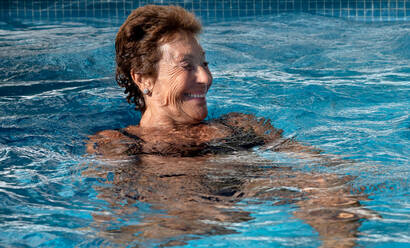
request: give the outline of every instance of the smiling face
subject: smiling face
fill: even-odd
[[[205,54],[195,37],[191,35],[183,33],[178,33],[172,41],[161,45],[162,57],[158,64],[158,73],[150,96],[146,97],[147,103],[147,111],[151,111],[153,115],[159,115],[164,119],[168,119],[168,121],[179,124],[190,124],[197,123],[203,120],[207,115],[206,95],[212,83],[212,77],[205,60]]]

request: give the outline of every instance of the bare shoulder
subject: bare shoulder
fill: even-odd
[[[261,117],[257,117],[252,114],[246,114],[234,112],[225,115],[221,117],[222,122],[230,126],[244,129],[253,131],[258,136],[263,138],[265,143],[265,149],[277,151],[281,151],[297,153],[301,157],[317,157],[322,151],[308,144],[304,144],[299,142],[292,138],[286,138],[282,136],[283,130],[281,129],[276,129],[272,124],[270,119],[265,118]]]
[[[95,154],[109,156],[118,155],[123,154],[126,149],[127,149],[128,145],[132,140],[121,132],[117,130],[104,130],[96,133],[96,134],[89,136],[89,140],[87,141],[86,148],[87,153],[91,154]]]
[[[221,121],[225,124],[235,128],[239,128],[243,129],[247,131],[253,131],[257,135],[264,138],[266,142],[280,138],[284,130],[274,128],[271,122],[271,120],[263,117],[257,117],[252,114],[247,114],[234,112],[221,116]]]

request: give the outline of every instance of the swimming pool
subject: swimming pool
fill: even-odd
[[[224,211],[214,212],[213,204],[199,222],[191,219],[192,212],[173,213],[174,208],[158,207],[131,197],[138,194],[131,185],[113,183],[118,172],[111,161],[101,161],[86,155],[84,146],[88,135],[100,130],[124,127],[137,122],[139,117],[125,100],[122,91],[114,81],[114,51],[113,42],[119,23],[106,18],[72,18],[65,20],[42,21],[20,18],[0,22],[0,124],[0,226],[0,247],[59,247],[130,246],[155,247],[162,244],[191,247],[207,247],[211,245],[221,247],[318,247],[324,240],[306,219],[295,217],[302,207],[296,203],[301,189],[298,175],[303,175],[306,184],[317,175],[350,176],[349,180],[340,180],[333,188],[346,187],[361,198],[361,206],[349,207],[350,212],[368,217],[333,223],[352,232],[339,237],[356,241],[352,245],[368,247],[407,247],[409,243],[409,138],[410,128],[409,109],[410,35],[408,22],[357,22],[353,20],[301,13],[285,12],[252,17],[228,17],[206,23],[201,39],[214,77],[214,83],[208,95],[209,118],[215,118],[232,111],[250,113],[271,119],[275,126],[283,129],[285,135],[318,147],[327,153],[341,156],[347,161],[330,167],[308,159],[295,159],[291,154],[271,152],[256,148],[249,152],[207,160],[207,182],[236,184],[238,179],[258,183],[255,195],[222,206]],[[260,178],[272,180],[272,184],[261,183]],[[241,161],[241,171],[231,166]]]

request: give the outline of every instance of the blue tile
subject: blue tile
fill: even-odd
[[[224,2],[222,1],[216,1],[215,4],[215,9],[218,10],[222,11],[223,10],[225,6],[224,7]]]
[[[287,10],[287,4],[283,2],[280,2],[279,5],[278,9],[279,7],[279,11]]]
[[[380,4],[380,1],[368,0],[365,1],[366,8],[372,8],[372,4],[373,5],[373,7],[375,2],[379,2]]]
[[[268,15],[271,14],[271,10],[267,9],[264,9],[262,14],[264,15]]]
[[[270,4],[269,5],[270,2],[266,0],[267,1],[263,1],[262,7],[264,11],[267,10],[269,10]]]
[[[24,8],[24,2],[22,1],[20,1],[16,3],[15,3],[14,7],[18,10],[19,13],[19,9],[20,10]]]
[[[353,1],[342,1],[342,7],[345,8],[352,8],[353,7],[352,2]]]
[[[64,10],[57,12],[59,13],[58,17],[64,17],[62,16],[66,17],[69,17],[70,15],[70,11],[68,9],[64,9]]]
[[[56,12],[54,8],[51,8],[48,14],[50,18],[51,19],[55,19],[56,17]]]
[[[191,2],[187,2],[185,3],[179,4],[179,6],[189,11],[190,11],[192,6]]]
[[[389,13],[390,17],[395,17],[396,15],[396,10],[394,9],[390,9]]]
[[[298,0],[297,3],[295,0],[295,9],[300,10],[302,10],[303,11],[308,9],[308,1],[304,0],[306,1],[302,0]]]
[[[232,6],[232,10],[235,11],[239,8],[239,4],[238,1],[233,1],[231,2]]]
[[[193,1],[193,8],[194,10],[198,10],[200,7],[199,1]]]
[[[318,5],[320,10],[329,9],[333,8],[332,7],[332,5],[331,3],[328,7],[325,3],[322,3]]]
[[[72,13],[71,13],[73,17],[78,17],[79,15],[79,9],[76,7],[72,9]]]
[[[300,11],[302,8],[302,2],[299,0],[295,0],[294,3],[293,7],[295,11]]]
[[[383,20],[390,21],[395,17],[389,16],[385,16],[384,15]]]
[[[47,11],[43,10],[38,11],[40,12],[40,15],[41,19],[45,19],[47,16]]]
[[[86,15],[86,11],[84,9],[80,9],[79,12],[79,17],[85,17]]]
[[[32,18],[37,19],[39,19],[40,14],[39,11],[35,11],[33,12],[32,13]]]
[[[255,11],[255,15],[262,15],[262,10],[261,5],[256,5]]]
[[[40,7],[39,5],[40,9],[45,10],[46,10],[48,6],[47,2],[43,1],[40,2]]]
[[[239,9],[241,10],[245,10],[247,6],[246,7],[247,2],[245,1],[239,1],[238,6],[239,4]]]
[[[375,17],[379,17],[380,15],[380,9],[374,9],[373,16]]]
[[[381,16],[388,16],[389,14],[389,13],[388,9],[381,9]]]
[[[215,12],[214,10],[217,19],[220,19],[224,17],[225,15],[224,11],[221,9],[215,9]]]
[[[371,11],[373,10],[366,10],[365,13],[366,16],[372,16],[375,14]]]
[[[248,12],[248,14],[252,11],[254,10],[254,6],[253,1],[245,1],[245,10],[248,10],[247,14]]]
[[[15,13],[20,17],[25,17],[25,14],[24,9],[20,9]]]
[[[342,15],[342,10],[341,9],[337,9],[336,11],[335,9],[335,16],[337,17],[341,17]]]
[[[214,8],[210,8],[208,12],[208,18],[215,19],[213,18],[217,18],[216,17],[215,9]]]
[[[373,3],[373,7],[376,9],[380,9],[381,7],[380,1],[374,1]]]
[[[271,13],[277,13],[278,10],[279,2],[275,1],[271,1],[270,5],[271,11]]]
[[[312,1],[309,1],[308,9],[312,10],[316,10],[316,2]]]
[[[275,4],[273,5],[275,9],[275,10],[279,11],[285,7],[280,8],[282,7],[280,6],[284,6],[284,2],[279,0],[273,3]]]
[[[232,12],[230,8],[226,8],[224,12],[224,17],[227,18],[231,18],[232,16]]]
[[[7,16],[11,17],[15,17],[16,16],[14,12],[13,13],[12,9],[9,8],[7,11]]]
[[[223,4],[224,2],[223,6],[224,5],[225,10],[226,9],[230,9],[232,5],[231,1],[229,0],[224,0]]]
[[[101,15],[104,17],[105,17],[109,16],[109,11],[110,13],[109,9],[104,9],[101,11]],[[74,12],[73,15],[74,17]]]
[[[326,16],[333,16],[333,11],[332,13],[331,9],[327,9],[323,12],[320,13],[322,13]]]
[[[207,18],[208,16],[208,11],[206,9],[202,9],[199,14],[201,14],[199,15],[203,18]]]
[[[286,5],[286,9],[289,10],[294,10],[293,2],[287,2]]]

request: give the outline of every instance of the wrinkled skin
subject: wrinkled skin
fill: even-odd
[[[133,74],[134,82],[139,86],[141,90],[150,89],[150,94],[145,95],[144,100],[148,109],[143,113],[139,126],[142,128],[171,128],[176,125],[187,124],[193,124],[201,122],[207,115],[206,95],[212,83],[212,77],[205,59],[205,53],[194,36],[180,32],[172,41],[164,44],[160,48],[162,52],[162,57],[158,64],[158,74],[156,79]]]

